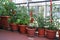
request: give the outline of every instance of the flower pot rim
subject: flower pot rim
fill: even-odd
[[[20,26],[28,26],[26,25],[17,25]]]
[[[59,29],[58,31],[60,31]]]
[[[33,29],[26,27],[27,30],[36,30],[36,28],[31,28]]]
[[[56,32],[56,30],[49,30],[47,29],[46,31]]]
[[[5,17],[10,18],[10,16],[0,16],[1,18]]]
[[[44,28],[37,28],[40,29],[46,29]]]
[[[14,23],[10,23],[10,25],[17,25]]]
[[[42,28],[40,29],[37,30],[46,30]]]

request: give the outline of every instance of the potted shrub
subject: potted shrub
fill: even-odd
[[[47,38],[51,38],[52,39],[56,38],[57,27],[59,26],[57,26],[58,24],[57,20],[59,19],[59,15],[58,17],[59,13],[58,15],[59,9],[55,3],[53,3],[52,6],[52,10],[50,10],[50,17],[47,23],[48,27],[49,26],[47,30]]]
[[[27,8],[23,6],[21,7],[22,6],[17,7],[19,8],[17,14],[17,22],[19,29],[20,32],[22,33],[26,33],[26,28],[29,23],[29,15],[27,13]]]
[[[45,21],[43,15],[44,14],[40,14],[37,19],[38,27],[38,36],[40,37],[44,37],[45,35],[45,30],[44,25],[45,27]]]
[[[56,24],[57,20],[56,22],[56,16],[54,14],[52,17],[52,20],[50,20],[50,15],[46,21],[46,25],[48,26],[46,32],[46,37],[50,39],[55,39],[56,38],[57,26],[56,27],[57,23]]]
[[[52,20],[50,20],[49,16],[48,19],[47,19],[45,24],[48,26],[46,31],[47,35],[46,33],[47,38],[54,39],[56,38],[56,33],[58,29],[59,25],[60,24],[58,20],[60,19],[55,15],[57,14],[53,14],[52,16]]]
[[[59,40],[60,40],[60,30],[58,30]]]
[[[35,36],[36,26],[37,26],[35,22],[32,23],[31,22],[27,28],[26,27],[27,31],[28,36]]]
[[[60,28],[58,31],[59,39],[60,40]]]
[[[22,17],[24,18],[20,17],[22,18],[17,20],[20,20],[18,24],[19,30],[21,33],[26,33],[26,27],[28,26],[29,22],[29,17],[25,18],[27,17]]]
[[[7,14],[6,10],[3,5],[2,0],[1,1],[0,4],[1,2],[0,7],[0,16],[1,26],[5,26],[3,28],[6,29],[7,27],[6,26],[8,26],[8,21],[7,23],[9,16],[7,16]]]
[[[59,21],[57,22],[58,30],[59,40],[60,40],[60,22]],[[59,18],[59,20],[60,20],[60,19]]]
[[[56,37],[57,28],[54,22],[50,23],[52,22],[48,22],[48,26],[49,26],[47,30],[46,29],[47,33],[46,37],[47,35],[47,38],[53,39],[57,38]]]
[[[7,1],[9,0],[1,0],[0,3],[0,10],[1,8],[0,12],[1,24],[1,26],[4,26],[4,29],[8,29],[9,26],[8,19],[10,17],[11,11],[12,9],[16,8],[15,4],[12,2]]]
[[[16,22],[17,24],[17,17],[16,19],[15,15],[14,15],[10,17],[12,18],[9,19],[11,29],[13,30],[11,31],[17,31],[18,29]]]

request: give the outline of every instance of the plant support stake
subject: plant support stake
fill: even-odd
[[[52,24],[52,0],[50,0],[50,21]]]
[[[27,13],[29,14],[29,1],[27,0],[27,11],[28,9]]]

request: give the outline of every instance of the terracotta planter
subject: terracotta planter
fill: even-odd
[[[2,29],[1,22],[1,18],[0,21],[0,29]]]
[[[40,29],[39,27],[38,32],[38,36],[40,37],[44,37],[45,35],[45,29]]]
[[[27,27],[26,29],[27,29],[28,36],[35,36],[35,32],[36,28],[31,28]]]
[[[45,37],[47,37],[47,30],[49,29],[45,28]]]
[[[9,27],[8,18],[11,16],[0,16],[1,20],[0,19],[1,23],[1,27],[2,25],[4,29],[8,29]]]
[[[19,27],[19,31],[22,33],[26,33],[26,29],[27,25],[18,25]]]
[[[12,30],[13,31],[17,31],[18,30],[18,26],[16,24],[12,23],[11,22],[10,26]]]
[[[59,36],[59,40],[60,40],[60,29],[58,32]]]
[[[56,37],[56,31],[54,30],[46,30],[47,32],[47,36],[46,34],[47,38],[51,39],[55,39]]]

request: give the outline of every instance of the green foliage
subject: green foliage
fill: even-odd
[[[27,8],[23,6],[21,7],[20,5],[17,9],[17,15],[16,13],[17,17],[17,24],[21,24],[28,25],[29,23],[29,19],[30,19],[28,14],[27,13]]]
[[[56,24],[54,22],[50,23],[52,22],[48,22],[48,27],[49,25],[48,29],[51,30],[57,30]]]
[[[36,27],[36,22],[34,21],[33,23],[29,23],[29,27],[34,28]]]
[[[40,28],[44,28],[45,24],[45,20],[42,13],[41,12],[37,19],[38,25]]]
[[[12,10],[15,10],[16,8],[16,7],[15,3],[11,2],[7,0],[0,0],[0,16],[6,16],[12,14]]]
[[[51,15],[52,19],[52,22],[50,22],[50,16],[48,16],[46,17],[46,21],[45,25],[49,27],[47,28],[50,30],[57,30],[60,24],[59,19],[60,21],[60,17],[56,14],[60,11],[59,9],[60,9],[57,4],[53,3],[52,6],[52,17]],[[49,6],[50,6],[50,5],[49,4]]]
[[[10,17],[9,22],[10,23],[16,23],[17,21],[17,17],[16,19],[15,15],[14,15]]]
[[[48,29],[51,30],[57,30],[58,26],[58,23],[60,22],[58,22],[56,17],[54,16],[52,16],[52,22],[50,22],[50,16],[48,16],[47,15],[46,20],[45,26],[48,26]]]

